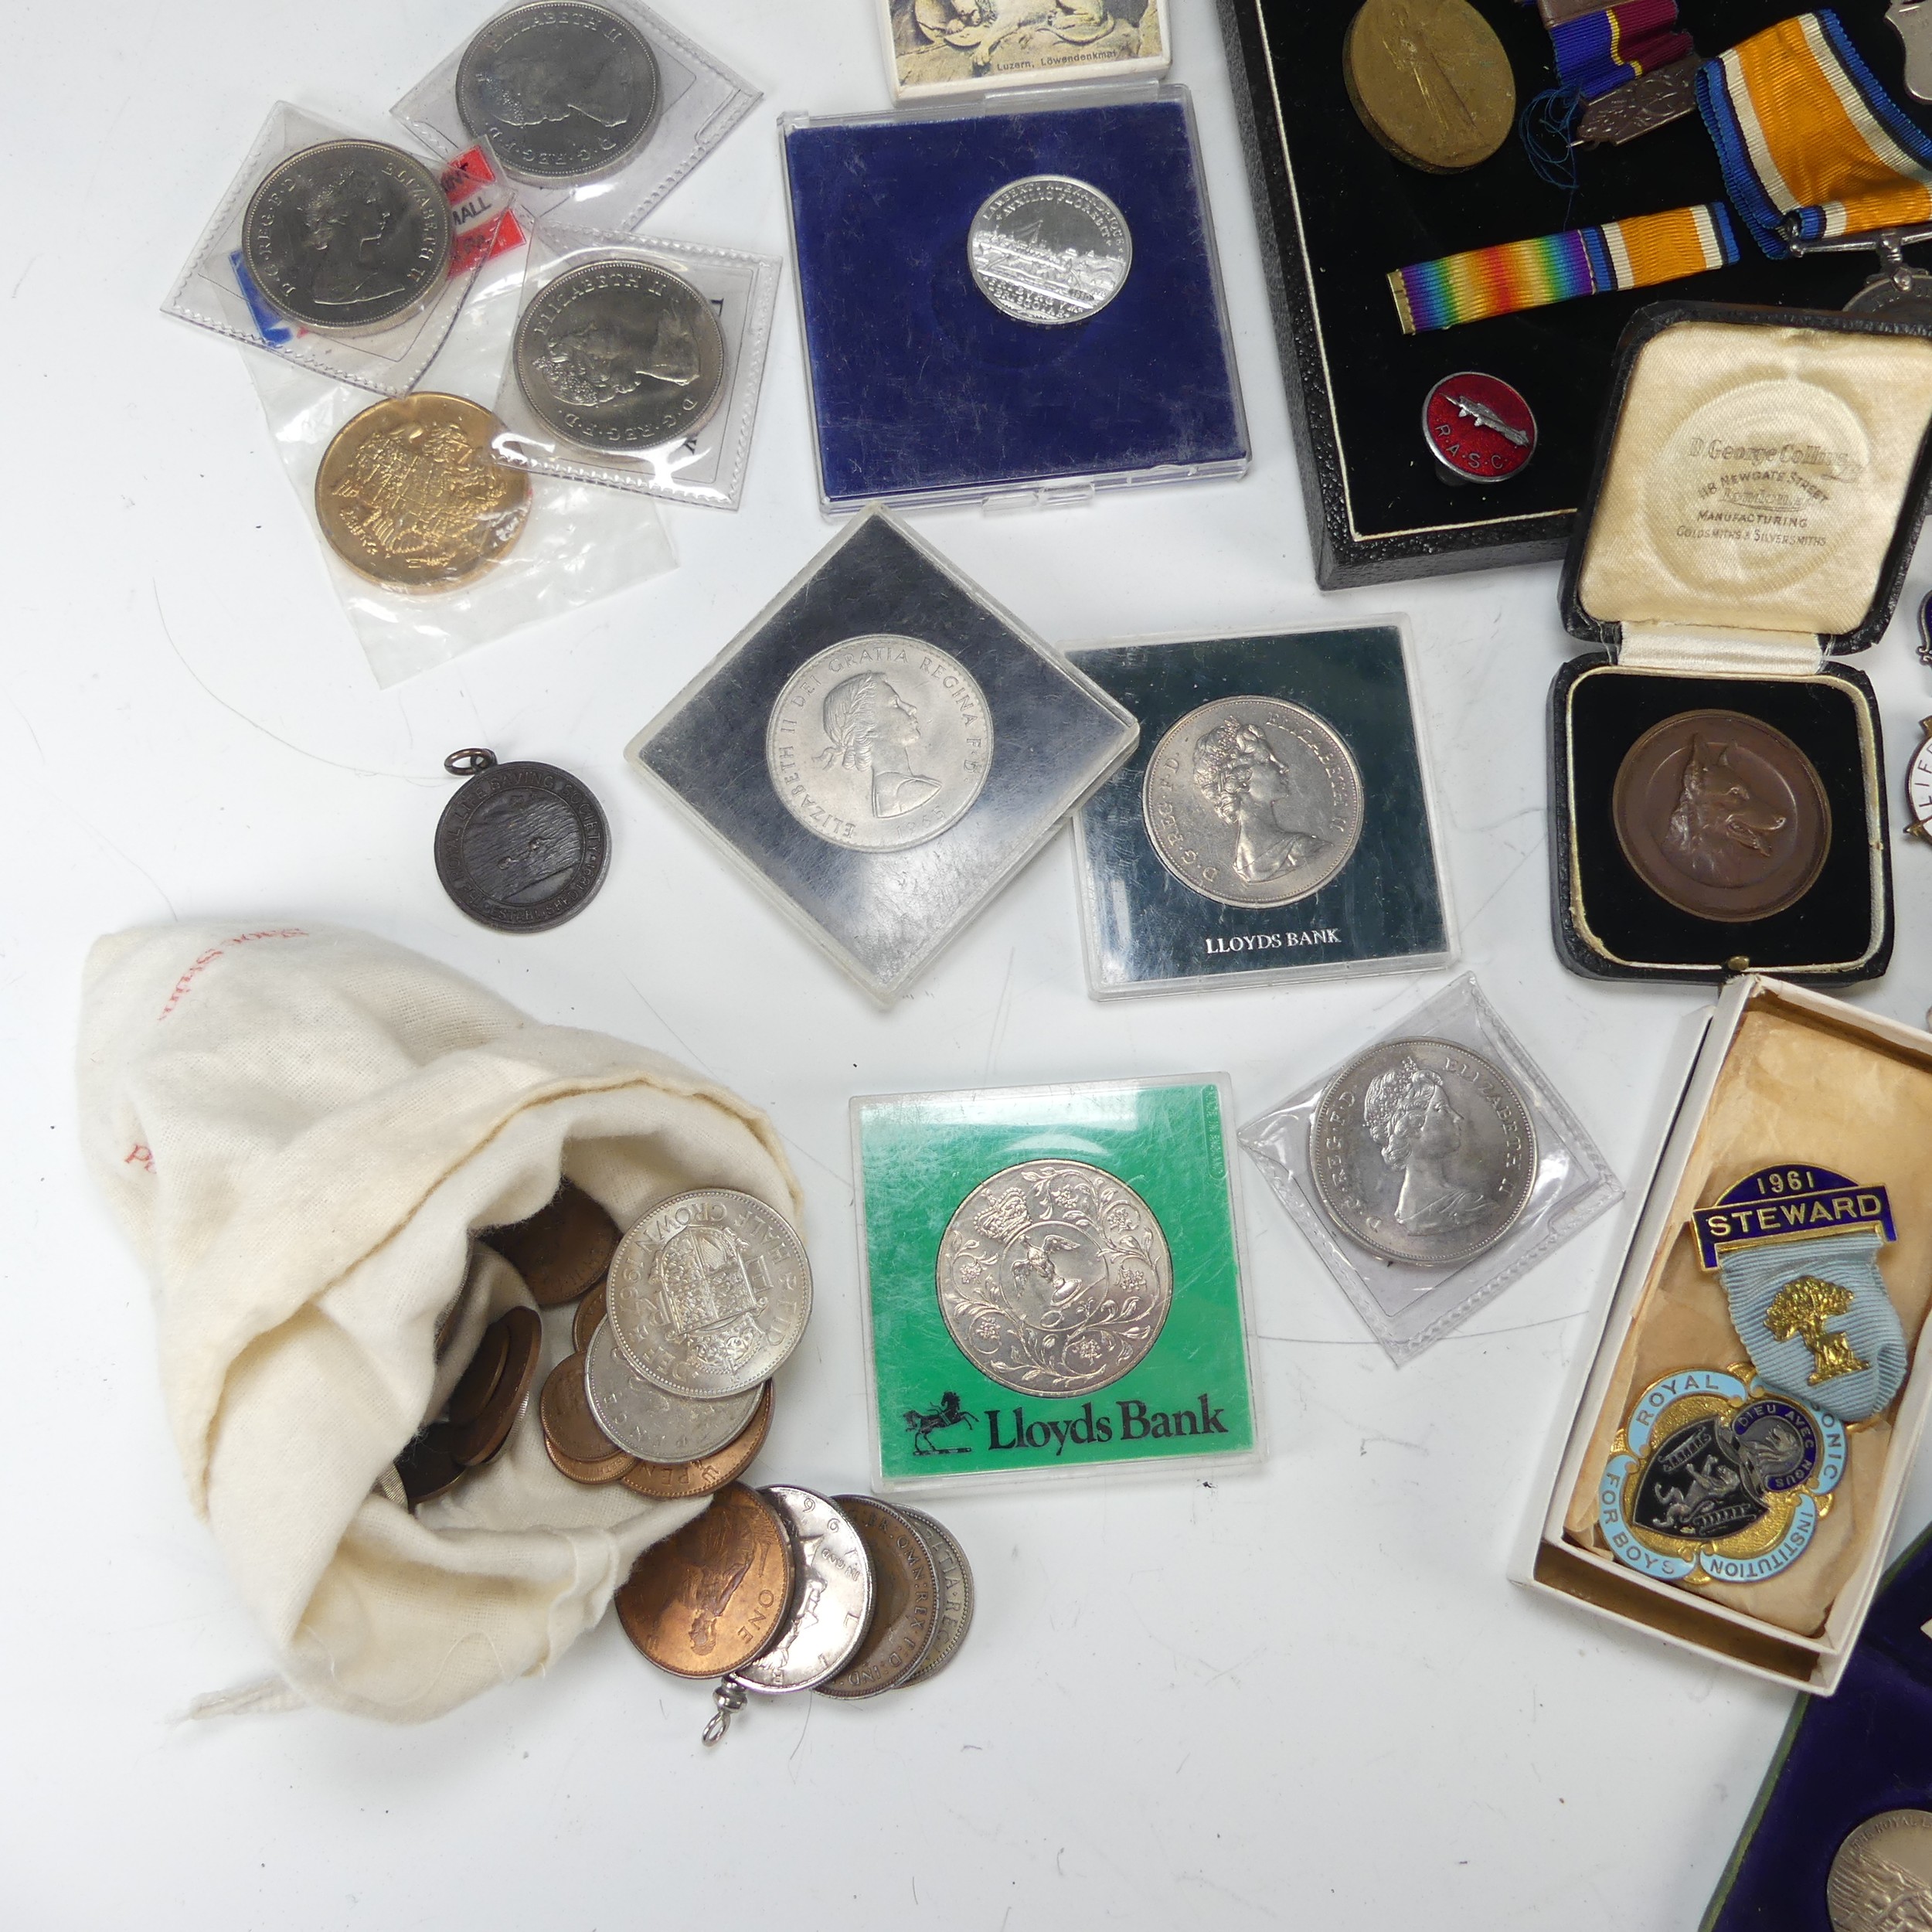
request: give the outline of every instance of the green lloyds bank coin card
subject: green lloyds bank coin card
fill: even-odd
[[[1042,1087],[859,1098],[852,1104],[879,1478],[886,1488],[1086,1468],[1252,1456],[1257,1448],[1229,1164],[1226,1080],[1199,1075]]]

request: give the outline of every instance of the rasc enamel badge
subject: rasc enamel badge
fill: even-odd
[[[1747,1366],[1730,1370],[1690,1369],[1661,1379],[1644,1392],[1614,1445],[1599,1487],[1599,1521],[1614,1556],[1627,1566],[1664,1581],[1694,1585],[1760,1582],[1787,1568],[1808,1547],[1846,1466],[1845,1427],[1834,1417],[1764,1390]]]

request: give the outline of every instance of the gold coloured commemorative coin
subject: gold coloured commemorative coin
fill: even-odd
[[[515,545],[527,519],[532,489],[528,475],[494,461],[490,445],[500,426],[491,412],[461,397],[428,392],[386,400],[360,413],[339,430],[325,454],[315,482],[318,522],[331,547],[349,569],[392,590],[420,593],[451,590],[468,583],[498,562]]]
[[[1514,124],[1516,102],[1513,73],[1502,43],[1481,15],[1464,0],[1367,0],[1351,23],[1344,49],[1345,80],[1350,101],[1373,137],[1401,160],[1424,172],[1454,172],[1471,168],[1496,152]]]

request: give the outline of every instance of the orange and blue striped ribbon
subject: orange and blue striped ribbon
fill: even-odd
[[[1789,254],[1791,232],[1804,242],[1923,223],[1932,218],[1932,141],[1889,100],[1852,46],[1834,12],[1822,10],[1782,21],[1748,39],[1700,70],[1696,84],[1700,111],[1716,145],[1729,196],[1761,250],[1774,259]]]
[[[1600,292],[1648,286],[1727,265],[1738,260],[1738,244],[1724,204],[1712,202],[1458,253],[1394,270],[1388,277],[1405,334],[1417,334]]]

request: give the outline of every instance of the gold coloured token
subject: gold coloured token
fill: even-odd
[[[1425,172],[1454,172],[1471,168],[1492,155],[1507,138],[1515,117],[1515,88],[1509,58],[1496,33],[1466,0],[1367,0],[1350,25],[1344,51],[1345,80],[1350,101],[1370,133],[1400,160]]]
[[[442,591],[466,584],[495,564],[515,544],[528,516],[531,488],[528,475],[494,461],[490,444],[502,426],[488,410],[461,397],[428,392],[381,402],[357,415],[339,430],[323,457],[315,487],[317,518],[330,546],[352,570],[390,589],[410,592]]]

